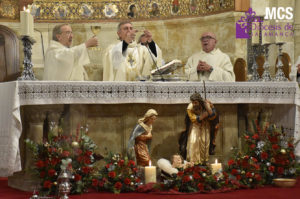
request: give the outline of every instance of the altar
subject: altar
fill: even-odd
[[[148,108],[155,108],[159,115],[157,121],[153,127],[153,139],[151,153],[154,160],[163,157],[167,158],[178,151],[178,139],[180,132],[184,130],[184,119],[189,98],[194,92],[198,92],[214,103],[220,115],[221,128],[217,137],[217,148],[215,157],[225,162],[233,147],[240,147],[239,138],[246,129],[251,130],[250,121],[260,117],[262,122],[270,122],[281,126],[287,134],[299,140],[300,124],[300,96],[299,87],[296,82],[243,82],[239,83],[213,82],[206,82],[206,96],[204,92],[203,83],[199,82],[74,82],[42,81],[14,81],[0,84],[0,91],[2,95],[0,104],[1,108],[0,159],[0,176],[9,176],[18,171],[30,166],[26,159],[28,155],[24,142],[27,137],[41,142],[43,137],[43,122],[48,114],[49,121],[56,125],[61,114],[69,114],[69,133],[75,133],[78,124],[88,127],[89,135],[99,147],[99,153],[104,154],[111,151],[120,153],[124,153],[127,145],[127,141],[135,124]],[[295,154],[300,156],[300,147],[297,146]]]

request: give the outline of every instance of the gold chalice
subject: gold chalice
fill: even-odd
[[[94,36],[96,36],[100,33],[101,29],[101,26],[91,26],[91,31],[93,32]],[[100,50],[100,48],[98,47],[92,47],[93,50]]]

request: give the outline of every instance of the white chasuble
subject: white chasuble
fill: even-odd
[[[72,47],[73,48],[68,48],[57,41],[51,40],[45,56],[44,76],[42,80],[47,80],[70,81],[79,81],[88,80],[87,74],[83,66],[90,63],[88,54],[87,49],[84,43],[80,45]]]
[[[233,71],[233,66],[231,63],[229,56],[222,52],[218,49],[214,49],[214,50],[208,53],[207,53],[203,51],[197,53],[191,56],[188,60],[186,65],[185,66],[185,73],[189,81],[200,81],[204,80],[213,81],[235,81],[235,75]],[[205,62],[213,67],[213,71],[211,72],[197,72],[197,66],[200,60]]]
[[[150,75],[151,71],[155,65],[146,47],[141,45],[134,42],[128,45],[127,49],[122,53],[123,40],[115,45],[108,48],[104,56],[103,63],[103,81],[135,81],[142,76],[145,77]],[[154,62],[156,59],[154,56]]]

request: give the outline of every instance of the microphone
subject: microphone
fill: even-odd
[[[149,44],[147,40],[145,45],[148,50],[149,53],[152,59],[153,63],[154,63],[156,68],[158,71],[161,78],[161,81],[165,81],[165,78],[164,80],[163,75],[159,69],[157,65],[157,62],[155,61],[151,51],[148,44]]]

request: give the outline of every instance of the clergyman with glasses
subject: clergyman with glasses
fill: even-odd
[[[81,81],[88,80],[88,76],[83,66],[90,63],[90,62],[87,50],[90,47],[94,47],[98,45],[98,40],[95,36],[89,39],[84,43],[77,46],[71,47],[73,39],[72,27],[68,24],[62,24],[54,27],[53,32],[52,39],[49,44],[48,48],[45,55],[44,72],[43,80],[69,81]]]
[[[185,73],[189,81],[203,81],[201,80],[210,81],[231,81],[231,82],[235,81],[235,75],[233,71],[233,66],[228,55],[222,52],[216,47],[217,41],[215,34],[211,32],[206,32],[202,34],[200,39],[202,47],[201,51],[192,55],[188,60],[185,66]]]

